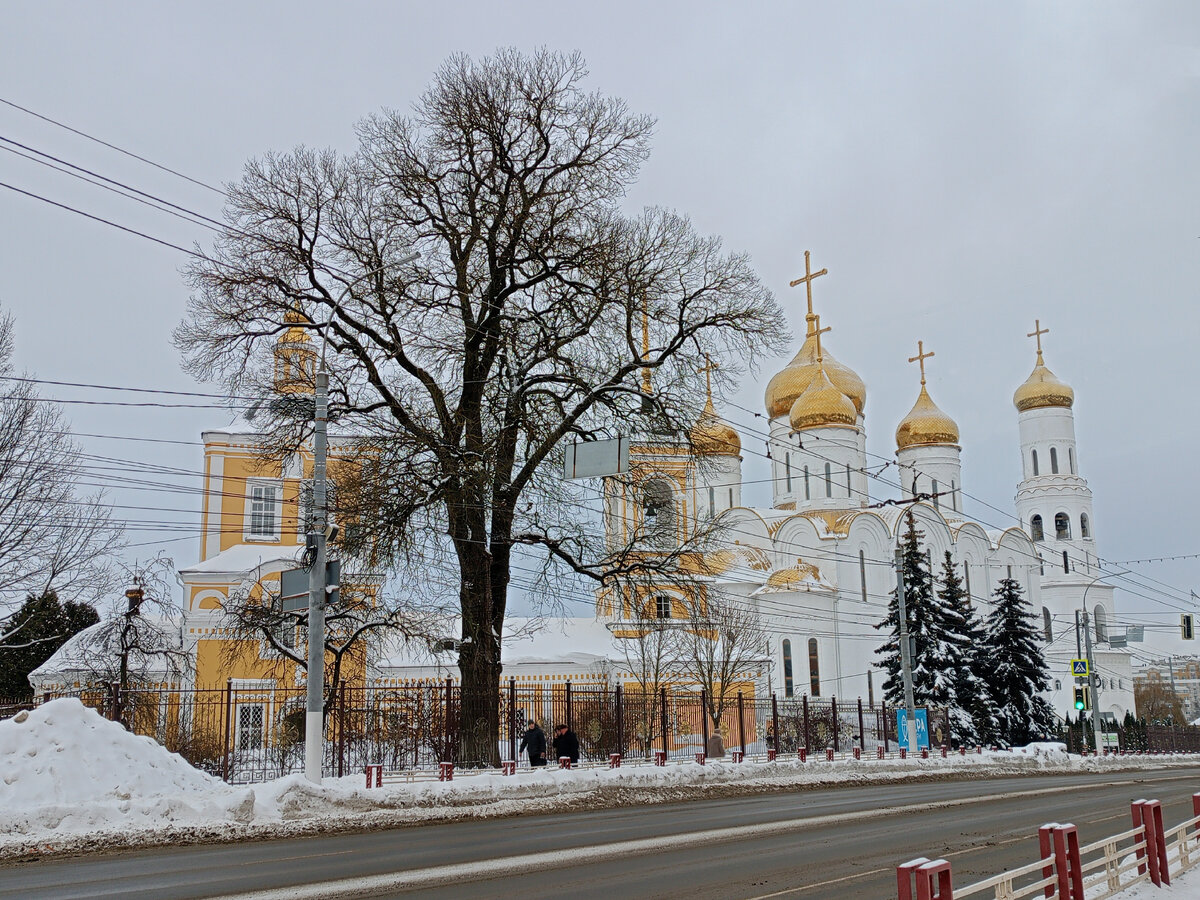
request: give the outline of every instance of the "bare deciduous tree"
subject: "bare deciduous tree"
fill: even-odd
[[[82,474],[79,451],[58,405],[39,396],[34,383],[14,374],[11,362],[14,345],[13,317],[0,314],[0,645],[21,643],[22,622],[12,620],[12,607],[29,596],[40,597],[51,591],[64,600],[92,603],[119,583],[111,560],[121,545],[121,534],[100,494],[85,496],[80,489]]]
[[[699,236],[684,216],[654,208],[629,216],[619,206],[649,151],[650,119],[630,114],[622,101],[584,91],[585,66],[580,56],[506,51],[478,62],[456,55],[442,67],[409,116],[387,111],[359,124],[360,148],[349,158],[302,148],[250,162],[225,211],[230,228],[186,275],[196,292],[176,337],[190,371],[241,393],[270,386],[274,338],[293,320],[328,337],[332,417],[341,432],[359,434],[377,462],[359,521],[378,560],[393,566],[438,545],[454,568],[462,620],[462,764],[498,764],[500,647],[515,558],[537,558],[600,579],[607,562],[580,533],[586,490],[561,481],[563,442],[632,433],[652,420],[662,432],[684,433],[703,403],[696,373],[705,350],[724,360],[727,380],[737,372],[737,361],[781,349],[787,335],[778,306],[743,255],[723,253],[717,238]],[[265,406],[269,426],[302,440],[310,413],[304,403]],[[642,370],[653,373],[653,393],[641,390]]]

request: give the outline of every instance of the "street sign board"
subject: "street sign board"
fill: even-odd
[[[282,612],[287,613],[299,613],[308,609],[310,596],[309,568],[302,568],[283,571],[281,575],[281,584],[280,591]],[[334,605],[340,600],[340,560],[330,560],[326,566],[326,605]]]
[[[583,478],[608,476],[628,472],[630,447],[628,436],[620,436],[614,439],[577,442],[565,446],[564,467],[564,477],[569,480]]]
[[[1139,625],[1135,626],[1131,625],[1126,627],[1126,638],[1129,643],[1144,642],[1144,625]]]
[[[928,713],[926,708],[915,708],[917,750],[930,748],[928,724]],[[904,708],[897,708],[896,712],[897,718],[897,733],[899,737],[899,743],[901,748],[912,752],[908,745],[907,712]]]
[[[1085,659],[1071,659],[1071,675],[1074,677],[1088,677],[1089,673],[1088,661]]]

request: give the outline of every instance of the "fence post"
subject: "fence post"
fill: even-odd
[[[802,699],[804,738],[804,747],[809,748],[812,746],[810,738],[810,724],[809,711],[808,694],[803,694]]]
[[[451,718],[452,696],[452,677],[447,675],[445,681],[445,692],[443,722],[444,728],[444,741],[443,745],[446,756],[450,757],[451,737]],[[451,762],[454,760],[446,759],[438,762]]]
[[[338,754],[338,777],[344,777],[346,716],[346,682],[343,678],[339,683]]]
[[[912,873],[930,861],[925,857],[920,857],[897,866],[897,884],[899,900],[913,900],[912,881]]]
[[[515,677],[510,677],[509,684],[508,698],[509,748],[509,760],[517,761],[516,709],[516,692]]]
[[[837,707],[836,696],[831,696],[832,723],[832,727],[834,746],[834,752],[840,752],[840,722]]]
[[[617,745],[616,753],[622,756],[624,755],[624,719],[623,690],[622,685],[618,684],[615,689]]]
[[[1056,823],[1049,823],[1040,827],[1038,832],[1040,856],[1045,863],[1042,870],[1042,879],[1048,879],[1054,875],[1053,832],[1058,827]],[[1049,884],[1043,890],[1044,898],[1053,898],[1056,892],[1055,884]],[[1065,895],[1061,900],[1066,900]]]
[[[744,703],[743,694],[740,690],[737,695],[738,717],[739,741],[739,748],[744,756],[746,749],[744,719]]]
[[[952,745],[951,720],[949,705],[947,706],[944,712],[945,734],[945,738],[943,742],[944,746]]]
[[[573,730],[572,711],[573,713],[572,694],[572,685],[569,677],[565,684],[565,722],[568,728]]]
[[[1065,900],[1084,900],[1084,889],[1077,828],[1072,824],[1056,825],[1054,831],[1055,867],[1058,874],[1058,896]]]
[[[660,688],[660,712],[663,748],[664,756],[669,752],[668,741],[668,719],[667,704],[668,700],[666,687]]]
[[[865,733],[863,709],[862,699],[860,696],[857,701],[859,728],[859,744],[860,750],[865,750]]]
[[[885,754],[889,752],[889,733],[888,729],[889,721],[886,700],[881,700],[880,710],[883,738],[884,750]]]
[[[701,729],[704,753],[707,754],[709,735],[707,708],[707,690],[702,687],[700,693],[701,705],[700,717],[701,719]]]
[[[228,678],[226,688],[226,699],[225,724],[222,760],[222,779],[227,782],[229,778],[229,762],[232,749],[230,740],[232,731],[232,713],[233,709],[232,696],[232,678]]]
[[[771,696],[772,708],[772,720],[773,742],[773,747],[776,757],[778,757],[780,746],[780,734],[778,714],[777,697],[773,691]]]

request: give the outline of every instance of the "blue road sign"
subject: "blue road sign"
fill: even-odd
[[[928,711],[924,708],[917,708],[915,712],[916,716],[917,750],[930,748],[928,724]],[[897,732],[899,736],[899,744],[902,749],[908,750],[907,711],[903,708],[898,708],[896,712],[897,716]]]

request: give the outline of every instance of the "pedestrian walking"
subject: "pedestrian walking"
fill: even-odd
[[[556,726],[553,742],[556,758],[569,757],[573,765],[579,762],[579,742],[577,736],[564,723]]]
[[[545,753],[546,749],[546,736],[536,722],[530,721],[520,745],[519,752],[527,750],[531,767],[538,767],[546,765]]]

